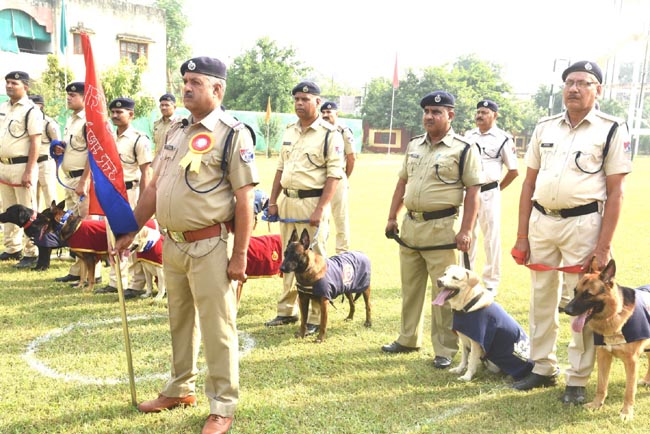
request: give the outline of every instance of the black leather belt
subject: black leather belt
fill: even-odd
[[[78,169],[80,170],[75,170],[67,172],[67,175],[71,178],[77,178],[81,176],[83,174],[84,170],[85,169]]]
[[[545,215],[565,218],[586,215],[591,213],[598,212],[598,202],[594,202],[584,205],[572,208],[553,210],[544,207],[535,201],[533,205],[538,211]]]
[[[294,198],[298,198],[302,199],[303,198],[318,197],[322,196],[323,189],[306,190],[300,190],[284,189],[283,192],[288,197]]]
[[[408,211],[407,214],[412,220],[420,220],[425,221],[438,219],[451,216],[456,215],[458,211],[456,207],[452,207],[445,209],[436,211],[424,212]]]
[[[493,181],[493,182],[486,184],[482,185],[480,191],[483,192],[491,190],[495,188],[499,185],[498,181]]]
[[[0,157],[0,162],[4,164],[18,164],[27,163],[29,157],[25,156],[20,156],[22,157],[14,157],[10,158],[4,157]],[[42,155],[37,158],[36,162],[38,163],[40,162],[47,161],[49,157],[46,155]]]

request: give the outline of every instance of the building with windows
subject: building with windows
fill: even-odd
[[[1,0],[0,5],[0,64],[5,70],[0,72],[0,78],[12,70],[24,70],[36,79],[47,67],[47,54],[58,54],[61,65],[67,65],[73,72],[76,80],[84,80],[85,70],[80,34],[84,32],[90,35],[97,69],[99,73],[118,64],[123,57],[135,62],[141,57],[146,57],[148,66],[141,80],[146,93],[154,96],[164,92],[166,87],[166,40],[165,11],[156,7],[118,0]],[[62,53],[62,41],[67,42]],[[4,93],[4,86],[0,86],[0,92]],[[62,21],[62,10],[66,16]],[[61,28],[64,20],[66,28]]]

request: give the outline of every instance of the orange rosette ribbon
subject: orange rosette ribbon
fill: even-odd
[[[189,150],[179,163],[182,168],[185,169],[189,166],[189,170],[198,174],[200,169],[202,155],[210,151],[214,146],[214,141],[211,135],[204,133],[199,133],[190,138]]]

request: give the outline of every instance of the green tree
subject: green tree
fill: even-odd
[[[107,103],[118,97],[129,97],[135,101],[135,117],[148,117],[156,105],[153,98],[142,93],[142,88],[141,84],[143,72],[146,70],[146,57],[140,57],[135,65],[127,57],[120,60],[119,64],[105,71],[101,75],[101,81]]]
[[[156,0],[156,6],[165,10],[166,14],[165,20],[166,24],[166,73],[167,91],[177,95],[182,95],[182,78],[179,71],[180,65],[191,56],[190,46],[184,41],[185,31],[189,24],[187,17],[183,12],[184,0]]]
[[[71,70],[60,65],[58,57],[50,53],[47,58],[47,63],[48,67],[42,74],[38,80],[33,80],[28,91],[30,95],[43,95],[45,103],[44,111],[51,116],[61,118],[67,109],[65,88],[67,84],[66,79],[68,83],[74,81],[74,76]]]
[[[289,113],[293,111],[293,102],[291,94],[291,89],[310,72],[311,68],[303,66],[301,62],[296,59],[296,51],[292,48],[282,48],[267,37],[257,39],[256,46],[235,58],[228,71],[228,82],[224,99],[224,104],[228,109],[254,111],[265,111],[269,95],[274,112]]]

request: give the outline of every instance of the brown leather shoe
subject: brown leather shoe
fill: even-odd
[[[233,421],[233,417],[227,417],[214,414],[210,414],[207,419],[203,427],[201,434],[223,434],[229,431]]]
[[[183,397],[167,397],[161,394],[159,394],[158,398],[140,403],[137,407],[139,411],[146,413],[159,412],[163,410],[169,410],[179,406],[183,407],[196,405],[196,396],[190,395]]]

